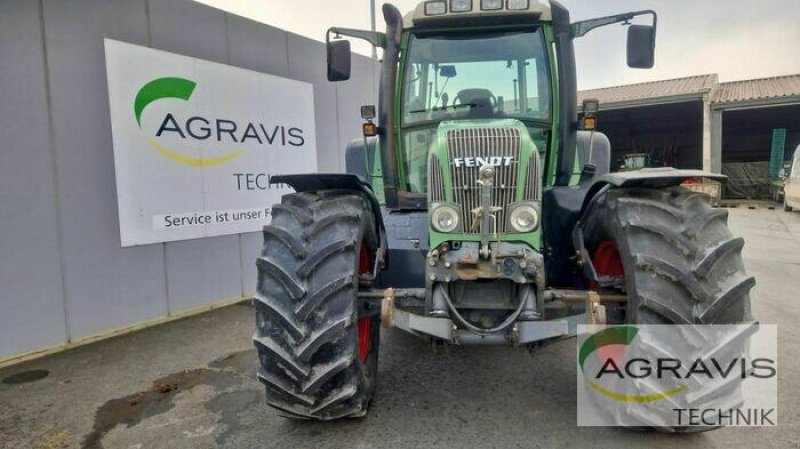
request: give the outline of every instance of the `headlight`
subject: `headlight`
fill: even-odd
[[[525,10],[529,9],[529,0],[508,0],[507,7],[510,10]]]
[[[472,10],[472,0],[450,0],[450,8],[451,12],[467,12]]]
[[[484,10],[497,10],[502,9],[503,4],[503,0],[481,0],[481,9]]]
[[[539,224],[539,214],[536,208],[529,204],[523,204],[513,209],[510,215],[510,223],[513,230],[520,233],[526,233],[531,232],[537,229]]]
[[[430,1],[426,2],[424,7],[426,15],[430,16],[441,15],[446,13],[446,2],[443,0],[439,1]]]
[[[448,205],[440,205],[434,208],[431,214],[431,225],[436,232],[449,233],[458,229],[460,220],[458,208]]]

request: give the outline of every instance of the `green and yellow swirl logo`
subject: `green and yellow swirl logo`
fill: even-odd
[[[689,385],[682,385],[653,394],[641,395],[626,394],[610,390],[592,379],[597,378],[604,373],[603,369],[595,376],[587,372],[587,362],[594,353],[599,358],[604,368],[610,364],[617,365],[614,359],[622,355],[610,349],[614,347],[629,346],[636,339],[639,329],[632,326],[619,326],[605,329],[593,334],[584,341],[579,350],[578,361],[585,380],[588,386],[602,395],[614,400],[624,402],[647,403],[663,400],[687,390]]]
[[[164,99],[176,99],[188,101],[191,97],[197,85],[194,81],[176,77],[165,77],[153,80],[144,85],[137,93],[134,103],[134,115],[139,128],[142,129],[142,115],[147,107],[154,102]],[[243,154],[243,150],[230,151],[218,157],[200,158],[190,157],[179,153],[166,147],[153,138],[148,137],[148,142],[153,149],[164,156],[179,163],[195,167],[204,167],[220,165],[230,161]],[[167,118],[173,117],[169,114]]]

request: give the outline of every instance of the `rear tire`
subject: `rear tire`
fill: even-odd
[[[745,273],[741,253],[745,240],[732,236],[727,224],[728,210],[712,208],[708,195],[688,191],[682,188],[660,189],[612,189],[599,199],[588,213],[583,234],[587,236],[587,248],[596,258],[610,246],[615,246],[624,272],[624,285],[629,300],[620,321],[629,324],[739,324],[752,322],[749,293],[756,281]],[[710,430],[714,427],[660,427],[656,430],[668,432],[693,432]],[[615,413],[628,413],[624,406],[619,406]],[[708,385],[704,389],[711,391],[716,385]],[[638,418],[629,416],[629,422]],[[646,427],[647,421],[639,421]]]
[[[281,204],[273,206],[271,223],[263,228],[264,244],[258,262],[258,284],[253,303],[256,308],[256,332],[253,340],[259,355],[258,379],[266,386],[267,403],[286,417],[322,420],[364,416],[374,395],[376,381],[379,334],[379,314],[359,306],[358,293],[360,267],[371,267],[377,246],[373,215],[368,198],[358,193],[331,190],[312,193],[296,193],[283,196]]]

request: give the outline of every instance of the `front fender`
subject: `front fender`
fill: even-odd
[[[661,188],[679,185],[688,179],[697,178],[708,178],[723,183],[727,182],[727,176],[708,172],[701,170],[688,170],[665,167],[663,168],[647,168],[635,171],[611,173],[603,175],[596,180],[589,189],[584,199],[581,215],[582,216],[596,195],[605,188],[623,188],[638,187]]]
[[[333,189],[350,190],[365,194],[369,198],[372,208],[372,212],[375,218],[377,236],[385,250],[385,229],[380,204],[370,184],[354,174],[330,174],[313,173],[309,174],[297,174],[272,176],[269,181],[273,184],[287,184],[298,192],[302,192]]]
[[[665,167],[663,168],[647,168],[635,171],[611,173],[601,176],[591,185],[584,199],[579,218],[573,230],[572,238],[575,249],[580,255],[585,276],[590,280],[597,281],[598,277],[587,250],[584,244],[583,225],[586,213],[595,201],[609,189],[614,188],[624,188],[643,187],[657,189],[680,185],[688,179],[697,178],[707,178],[723,183],[727,182],[727,176],[699,170],[687,170]]]

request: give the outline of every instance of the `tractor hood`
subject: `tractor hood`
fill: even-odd
[[[516,206],[523,203],[534,205],[538,211],[541,199],[542,181],[539,153],[524,124],[514,119],[476,120],[448,121],[439,124],[428,154],[428,203],[431,214],[437,204],[450,204],[458,209],[460,225],[456,231],[459,240],[477,240],[482,232],[476,224],[477,210],[481,208],[481,186],[483,182],[479,182],[481,168],[492,167],[491,184],[491,207],[493,211],[493,232],[499,240],[529,241],[534,248],[539,247],[533,243],[538,230],[522,233],[515,231],[509,222],[510,215]],[[438,239],[433,236],[432,245]]]

